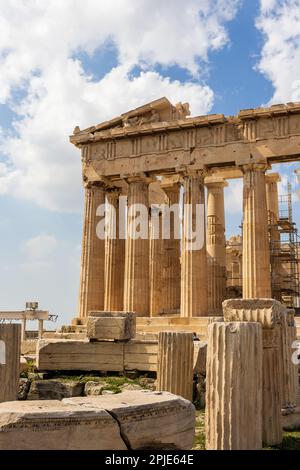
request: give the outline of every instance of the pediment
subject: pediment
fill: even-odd
[[[74,135],[90,132],[93,133],[111,129],[148,126],[154,123],[170,121],[180,119],[184,119],[190,115],[189,104],[187,103],[177,103],[174,107],[167,98],[163,97],[139,107],[122,114],[122,115],[109,120],[83,131],[77,126],[74,131]]]

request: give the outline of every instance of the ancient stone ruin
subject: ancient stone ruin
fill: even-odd
[[[17,403],[17,371],[20,355],[17,330],[0,331],[0,347],[13,359],[0,366],[0,377],[10,377],[10,386],[0,388],[0,448],[32,449],[37,431],[41,449],[192,449],[195,427],[195,410],[192,400],[205,408],[206,448],[212,450],[262,449],[263,445],[281,446],[284,429],[300,428],[299,367],[297,360],[297,339],[300,335],[299,308],[299,246],[297,242],[297,229],[290,215],[284,221],[280,214],[278,188],[280,174],[267,172],[274,164],[299,160],[300,132],[300,103],[245,110],[232,117],[217,115],[190,117],[188,103],[172,104],[164,97],[83,131],[77,125],[70,140],[81,152],[85,202],[78,315],[74,315],[73,322],[54,333],[40,330],[39,339],[30,345],[22,335],[22,355],[35,354],[37,371],[44,377],[31,383],[27,401]],[[153,390],[130,389],[119,394],[108,393],[101,380],[83,385],[77,391],[43,376],[57,371],[108,374],[145,374],[153,380]],[[230,179],[243,178],[243,216],[242,233],[226,241],[224,200]],[[294,245],[281,241],[281,233],[289,233]],[[41,395],[52,388],[51,400]],[[67,431],[69,437],[68,444],[62,440]]]

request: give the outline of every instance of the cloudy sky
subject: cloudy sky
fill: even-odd
[[[40,306],[60,315],[60,324],[76,317],[83,202],[79,151],[67,142],[76,124],[82,128],[95,124],[159,97],[166,96],[173,102],[189,101],[193,115],[212,113],[236,114],[240,109],[281,102],[300,101],[300,0],[84,0],[0,0],[0,229],[1,233],[0,256],[0,309],[21,309],[26,300],[40,300]],[[231,182],[226,194],[227,236],[236,233],[241,220],[241,181]],[[279,168],[283,176],[282,192],[286,190],[288,179],[296,187],[293,171],[297,164]],[[295,197],[295,220],[300,223],[300,204]]]

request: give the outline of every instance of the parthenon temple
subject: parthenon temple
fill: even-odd
[[[284,230],[280,221],[278,186],[280,175],[271,171],[273,164],[297,161],[300,157],[300,103],[291,103],[262,108],[241,110],[237,116],[225,117],[222,113],[190,118],[189,103],[172,104],[165,98],[161,98],[106,122],[81,130],[77,126],[70,138],[72,144],[81,149],[85,204],[78,321],[84,323],[90,311],[121,311],[134,312],[141,317],[149,317],[175,315],[183,317],[200,317],[222,315],[222,301],[232,297],[234,270],[238,271],[240,278],[240,293],[236,295],[247,299],[272,298],[283,301],[283,295],[276,281],[281,278],[287,261],[280,258],[280,233]],[[131,205],[140,204],[153,209],[148,211],[149,238],[127,237],[99,238],[95,230],[100,219],[96,209],[107,201],[119,214],[119,195],[127,196],[127,216],[129,221]],[[225,231],[224,189],[233,178],[243,178],[243,208],[242,235],[226,242]],[[152,217],[162,204],[177,204],[182,208],[181,240],[177,233],[172,217],[169,239],[153,236]],[[189,220],[196,221],[196,207],[201,204],[207,207],[203,227],[203,243],[199,249],[191,249],[185,241],[185,234]],[[292,307],[299,307],[299,281],[295,287]],[[114,219],[109,210],[106,214],[108,232],[113,229]],[[298,251],[290,278],[298,277]],[[292,220],[286,218],[285,226],[297,236]],[[189,205],[191,211],[184,209]]]

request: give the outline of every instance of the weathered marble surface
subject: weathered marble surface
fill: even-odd
[[[195,427],[195,408],[190,402],[175,395],[165,392],[137,391],[129,391],[116,395],[107,395],[96,397],[88,397],[68,398],[61,401],[39,401],[9,402],[0,404],[0,450],[79,450],[84,449],[88,450],[167,449],[191,449],[193,442]]]
[[[85,398],[80,397],[67,399],[62,400],[66,403],[98,408],[102,407],[110,413],[118,422],[120,426],[122,436],[128,447],[134,450],[143,449],[191,449],[193,443],[195,426],[195,409],[193,404],[187,400],[167,392],[137,391],[128,391],[121,394],[113,395],[108,395],[97,397],[93,396]]]

